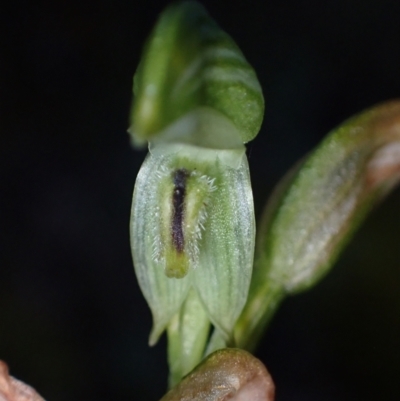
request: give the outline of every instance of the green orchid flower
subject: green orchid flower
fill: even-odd
[[[134,98],[130,131],[134,143],[139,146],[148,141],[149,153],[138,175],[133,196],[131,226],[131,240],[134,265],[139,284],[153,314],[153,327],[150,337],[150,344],[155,344],[163,331],[168,327],[169,345],[169,357],[173,383],[192,369],[203,357],[210,325],[214,326],[223,345],[232,344],[234,326],[246,302],[252,273],[255,236],[254,208],[248,167],[244,144],[257,134],[261,124],[264,104],[261,89],[254,72],[230,37],[218,27],[198,2],[184,2],[170,7],[162,14],[151,35],[134,79]]]

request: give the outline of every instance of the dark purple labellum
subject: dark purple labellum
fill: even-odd
[[[183,169],[177,169],[173,174],[173,181],[174,185],[172,201],[173,205],[172,221],[171,230],[172,238],[172,242],[174,247],[178,253],[182,253],[184,250],[184,245],[185,245],[183,229],[184,211],[184,207],[186,191],[186,184],[187,178],[189,174],[187,170]]]

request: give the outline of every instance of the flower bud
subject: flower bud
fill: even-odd
[[[332,131],[310,155],[293,169],[283,180],[268,203],[262,222],[257,249],[255,267],[248,301],[235,329],[236,344],[252,350],[262,330],[285,295],[305,290],[311,287],[327,273],[355,231],[371,210],[400,180],[400,100],[395,100],[376,106],[351,118]]]
[[[332,265],[351,235],[374,205],[397,183],[400,177],[400,101],[392,101],[367,110],[350,119],[331,132],[298,169],[290,180],[291,182],[280,201],[279,206],[268,224],[268,235],[263,238],[263,257],[268,257],[270,268],[268,275],[272,281],[281,283],[287,292],[297,292],[310,287],[323,276]]]

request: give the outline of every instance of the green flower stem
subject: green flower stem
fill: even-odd
[[[210,322],[206,313],[195,291],[192,289],[181,309],[172,319],[167,327],[168,343],[168,359],[170,370],[169,387],[174,386],[202,360],[208,337],[210,326]]]
[[[255,268],[254,273],[254,277],[250,288],[248,301],[243,311],[236,324],[234,332],[235,346],[253,352],[259,342],[260,338],[268,324],[280,305],[286,294],[282,285],[265,279],[261,268]]]
[[[221,332],[217,329],[215,329],[208,343],[207,348],[205,353],[205,357],[216,351],[227,347],[232,347],[235,345],[233,344],[227,344],[227,343],[224,337]]]

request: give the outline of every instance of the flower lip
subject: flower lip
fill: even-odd
[[[173,181],[174,185],[173,196],[173,209],[171,229],[172,238],[172,242],[175,249],[178,253],[183,253],[184,251],[185,242],[183,229],[184,217],[186,186],[187,179],[189,172],[185,169],[177,169],[173,174]]]

